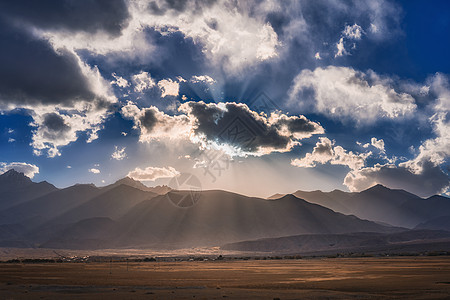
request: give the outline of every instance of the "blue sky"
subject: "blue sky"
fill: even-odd
[[[447,56],[450,48],[450,3],[445,1],[145,1],[13,1],[0,4],[0,149],[0,173],[12,168],[23,172],[37,181],[47,180],[59,187],[80,183],[109,184],[127,175],[150,185],[166,184],[179,173],[192,173],[199,178],[204,189],[223,189],[256,196],[315,189],[360,191],[378,183],[394,188],[401,188],[424,197],[449,192],[450,120],[450,61]]]

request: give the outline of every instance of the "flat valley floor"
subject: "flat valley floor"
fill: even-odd
[[[47,263],[38,264],[0,263],[0,299],[354,299],[450,299],[450,257],[387,257],[385,258],[335,258],[287,260],[207,261],[120,263]]]

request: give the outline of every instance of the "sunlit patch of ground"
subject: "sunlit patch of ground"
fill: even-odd
[[[0,264],[0,299],[25,299],[29,298],[60,299],[90,298],[95,299],[259,299],[330,299],[368,298],[373,299],[450,299],[450,257],[390,257],[388,258],[357,258],[278,260],[250,260],[157,262],[51,263],[38,264],[8,263]]]

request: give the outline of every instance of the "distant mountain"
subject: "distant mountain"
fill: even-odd
[[[287,195],[274,199],[261,199],[218,190],[206,191],[178,191],[163,187],[150,188],[130,178],[124,178],[111,185],[99,188],[92,185],[76,185],[59,190],[51,185],[46,194],[17,202],[13,192],[32,189],[38,185],[22,174],[15,172],[0,176],[1,181],[10,185],[9,191],[3,184],[4,192],[11,191],[10,206],[0,210],[0,246],[13,245],[24,247],[42,247],[84,249],[105,248],[176,248],[213,246],[265,238],[278,238],[284,236],[309,235],[351,235],[348,241],[354,242],[354,234],[364,232],[392,234],[406,229],[384,224],[396,219],[398,224],[412,224],[418,220],[429,220],[438,213],[431,207],[422,207],[428,203],[445,212],[447,208],[447,198],[438,196],[424,199],[400,190],[391,190],[379,185],[359,193],[348,193],[340,191],[324,192],[298,192],[294,195]],[[374,221],[364,220],[353,215],[346,215],[338,211],[357,215]],[[384,234],[379,240],[382,245],[386,242]],[[337,212],[323,206],[332,206]],[[361,240],[361,235],[356,234],[357,240]],[[415,231],[421,239],[427,239]],[[376,238],[370,240],[376,244]],[[296,196],[302,196],[306,201]]]
[[[105,191],[86,201],[80,201],[79,205],[54,218],[53,223],[64,224],[76,222],[87,218],[104,217],[115,219],[120,217],[126,213],[137,204],[145,200],[155,197],[157,194],[141,190],[125,184],[121,184]]]
[[[423,248],[432,250],[447,251],[450,243],[450,232],[446,231],[419,230],[394,233],[365,233],[333,234],[300,235],[275,238],[268,238],[251,241],[246,241],[228,244],[221,247],[224,250],[228,250],[258,252],[289,253],[309,253],[320,252],[337,253],[349,251],[352,252],[379,251],[396,249],[397,251],[402,248],[406,251],[422,251]],[[423,246],[428,244],[428,248]]]
[[[167,186],[164,186],[148,187],[141,182],[133,179],[129,177],[124,178],[117,181],[113,184],[103,187],[104,190],[108,190],[118,186],[121,185],[125,185],[133,187],[140,190],[145,191],[152,192],[156,194],[163,195],[170,191],[172,189]]]
[[[311,192],[298,191],[292,194],[309,202],[318,204],[329,208],[337,212],[354,215],[360,218],[389,224],[402,227],[413,228],[419,224],[428,220],[441,216],[450,215],[450,198],[439,196],[434,196],[427,199],[423,199],[415,195],[402,190],[389,189],[381,185],[376,185],[368,189],[358,193],[349,193],[337,190],[330,192],[315,191]],[[274,194],[271,198],[275,198]]]
[[[35,183],[31,181],[32,180],[23,174],[12,169],[0,175],[0,210],[7,208],[38,197],[49,193],[53,191],[57,190],[57,188],[51,184],[45,181],[39,183]]]
[[[441,230],[445,230],[450,231],[450,216],[442,216],[427,221],[419,224],[415,229],[426,229]]]
[[[181,208],[174,205],[170,200],[182,196],[189,196],[189,191],[172,191],[164,196],[158,196],[150,200],[144,201],[137,205],[121,218],[117,222],[118,233],[115,238],[116,246],[163,247],[170,248],[219,245],[227,242],[243,240],[251,238],[270,237],[307,233],[337,233],[366,231],[377,232],[389,232],[399,230],[398,228],[387,227],[351,216],[346,216],[315,204],[309,203],[292,195],[288,195],[277,200],[267,200],[259,198],[248,197],[233,193],[222,191],[205,191],[200,193],[200,198],[194,206],[187,208]]]
[[[11,207],[1,212],[0,213],[0,221],[2,224],[17,223],[21,223],[29,227],[33,227],[43,223],[76,207],[81,205],[102,192],[102,190],[90,184],[79,184],[63,189],[54,191],[43,196],[37,198]]]

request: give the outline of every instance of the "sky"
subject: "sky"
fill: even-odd
[[[169,184],[173,178],[185,173],[197,177],[203,189],[221,189],[253,196],[269,196],[275,193],[289,193],[298,190],[330,190],[360,191],[377,184],[408,191],[423,197],[449,193],[450,117],[450,1],[336,1],[237,1],[120,0],[42,1],[0,1],[0,173],[14,168],[36,181],[48,181],[62,188],[78,183],[93,183],[101,187],[127,176],[151,186]]]

